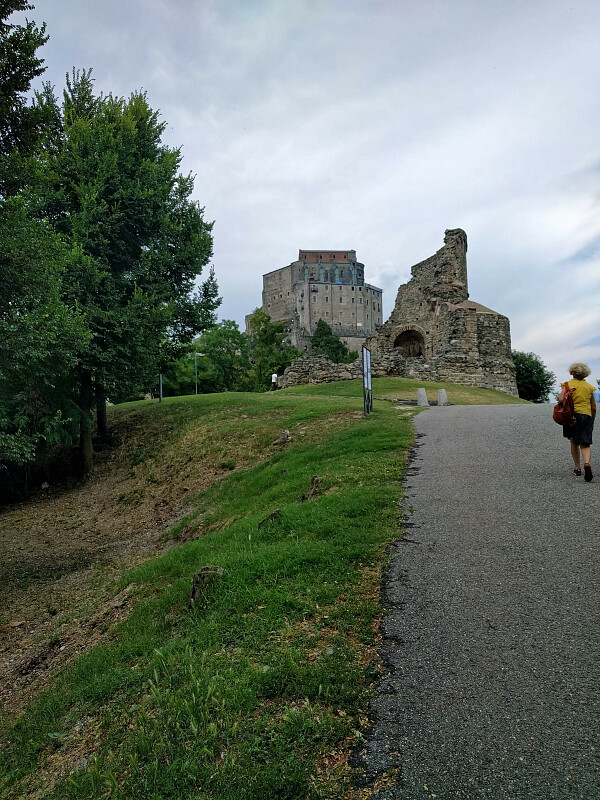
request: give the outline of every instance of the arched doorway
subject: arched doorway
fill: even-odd
[[[416,357],[423,356],[425,352],[425,344],[423,335],[419,332],[415,330],[410,329],[404,331],[397,336],[394,342],[394,348],[398,348],[404,357]]]

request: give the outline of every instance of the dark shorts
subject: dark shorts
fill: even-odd
[[[575,413],[576,420],[575,425],[568,427],[563,425],[563,436],[574,441],[578,445],[588,446],[592,445],[592,437],[593,425],[592,416],[583,414]]]

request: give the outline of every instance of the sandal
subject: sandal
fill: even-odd
[[[573,474],[577,476],[581,476],[582,474],[582,472],[580,468],[574,468],[573,470]]]
[[[593,478],[593,476],[590,464],[584,464],[584,480],[587,482],[591,482]]]

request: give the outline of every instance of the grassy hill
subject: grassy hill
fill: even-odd
[[[361,382],[351,381],[261,394],[219,394],[126,404],[111,409],[112,445],[99,454],[94,479],[82,486],[51,488],[29,503],[6,510],[2,516],[2,668],[7,690],[1,728],[0,797],[177,799],[353,797],[347,758],[364,733],[369,692],[378,668],[376,655],[380,577],[388,543],[401,535],[401,483],[413,433],[411,419],[416,410],[392,404],[389,399],[415,397],[420,382],[376,378],[374,414],[363,417]],[[505,394],[431,383],[432,399],[443,385],[451,402],[515,402]],[[190,607],[187,600],[193,574],[208,564],[223,568],[223,575]]]

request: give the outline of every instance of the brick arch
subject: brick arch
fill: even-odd
[[[426,332],[421,326],[414,324],[405,324],[396,329],[392,338],[392,342],[394,349],[398,349],[406,357],[412,357],[425,356],[426,352]]]

